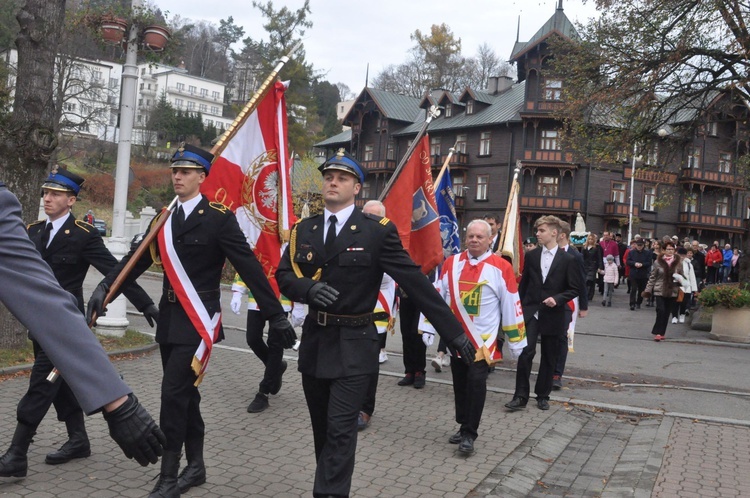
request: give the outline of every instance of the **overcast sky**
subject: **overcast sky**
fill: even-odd
[[[559,0],[377,0],[364,2],[359,0],[311,0],[311,17],[314,26],[306,32],[304,43],[307,59],[318,70],[326,73],[325,79],[332,83],[344,82],[356,94],[364,87],[368,62],[370,81],[386,66],[406,61],[407,52],[414,45],[409,36],[417,29],[427,33],[433,24],[447,23],[456,37],[461,38],[463,56],[474,56],[479,46],[486,41],[504,61],[509,57],[515,41],[520,15],[520,41],[527,41],[554,13]],[[214,2],[203,0],[149,0],[168,14],[170,19],[177,15],[194,20],[204,19],[218,26],[219,20],[232,16],[236,24],[243,27],[247,36],[266,38],[261,16],[248,0],[219,0]],[[596,14],[592,0],[563,0],[564,12],[572,22],[584,22]],[[275,0],[274,5],[278,10],[283,4],[294,11],[303,4],[303,0]]]

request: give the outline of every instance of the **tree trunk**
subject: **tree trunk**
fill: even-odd
[[[0,177],[16,195],[22,204],[24,220],[31,221],[37,217],[41,184],[48,170],[49,159],[57,144],[55,136],[53,94],[54,67],[65,11],[66,0],[26,0],[16,18],[19,24],[19,31],[16,40],[18,55],[15,95],[12,114],[7,127],[0,131]],[[0,310],[0,344],[6,347],[19,347],[25,343],[25,335],[20,324],[18,324],[3,306]],[[13,285],[8,282],[0,282],[0,285]]]

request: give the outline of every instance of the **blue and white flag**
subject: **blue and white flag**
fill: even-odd
[[[460,239],[457,219],[455,207],[455,196],[452,187],[452,183],[449,169],[444,172],[441,178],[437,190],[436,201],[440,222],[440,231],[444,256],[446,258],[449,256],[460,252]]]

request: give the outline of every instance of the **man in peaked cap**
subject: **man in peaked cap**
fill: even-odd
[[[84,309],[82,286],[90,265],[106,275],[118,262],[106,248],[97,228],[76,218],[70,213],[85,179],[64,169],[54,169],[42,185],[42,194],[46,218],[28,226],[29,237],[44,260],[51,268],[60,286],[76,298],[79,311],[83,315]],[[51,382],[46,379],[54,367],[50,359],[32,333],[31,337],[35,358],[27,391],[17,406],[17,426],[10,449],[0,458],[0,477],[22,477],[26,475],[28,466],[27,453],[32,438],[48,410],[54,404],[58,419],[66,424],[68,439],[59,450],[46,456],[45,462],[51,465],[62,464],[74,459],[88,457],[91,453],[90,446],[85,427],[82,408],[64,378]],[[125,293],[138,310],[142,312],[152,326],[158,311],[145,291],[136,284],[125,289]]]
[[[378,373],[379,342],[375,321],[384,319],[387,315],[373,312],[384,273],[390,275],[412,298],[416,305],[435,326],[442,338],[468,364],[474,361],[476,351],[448,306],[403,248],[395,225],[386,218],[364,214],[355,207],[355,198],[364,180],[363,169],[354,158],[341,150],[319,168],[323,175],[322,197],[326,207],[323,214],[303,219],[294,226],[290,242],[277,269],[276,278],[281,292],[293,301],[309,304],[309,312],[303,326],[298,365],[312,424],[317,465],[313,489],[313,496],[349,496],[355,458],[358,418],[371,375]]]
[[[167,438],[159,479],[149,497],[154,498],[174,497],[206,482],[206,471],[203,455],[205,427],[200,410],[201,397],[198,388],[205,372],[211,346],[224,338],[221,323],[220,282],[222,269],[226,259],[230,261],[257,301],[263,318],[269,322],[269,335],[288,348],[294,344],[296,335],[260,264],[251,249],[233,213],[222,204],[211,202],[200,192],[200,187],[210,170],[213,154],[185,144],[174,153],[171,164],[173,187],[178,198],[175,212],[162,227],[154,251],[145,251],[125,281],[133,282],[157,260],[164,265],[163,287],[155,338],[159,345],[163,368],[160,424]],[[99,284],[89,302],[89,310],[101,314],[104,295],[135,252],[135,247]],[[180,456],[184,443],[187,465],[178,476]]]

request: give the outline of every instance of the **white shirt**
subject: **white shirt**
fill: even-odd
[[[202,195],[198,195],[183,203],[178,201],[177,208],[175,208],[175,212],[181,205],[184,213],[185,219],[189,218],[188,217],[202,199]]]
[[[336,213],[333,213],[326,209],[324,211],[324,228],[323,232],[324,242],[327,235],[329,224],[329,219],[331,215],[335,215],[337,221],[335,227],[336,235],[338,235],[346,222],[349,218],[353,212],[355,208],[354,204],[349,206]]]
[[[549,249],[545,247],[542,248],[541,267],[543,282],[546,281],[547,276],[552,262],[555,256],[558,249],[558,246],[553,247],[555,248]]]
[[[50,221],[47,217],[47,223],[52,223],[52,228],[49,235],[49,239],[46,248],[47,248],[54,238],[56,234],[71,215],[70,210],[67,215],[64,215],[54,221]],[[45,231],[46,229],[46,223],[45,225]]]

